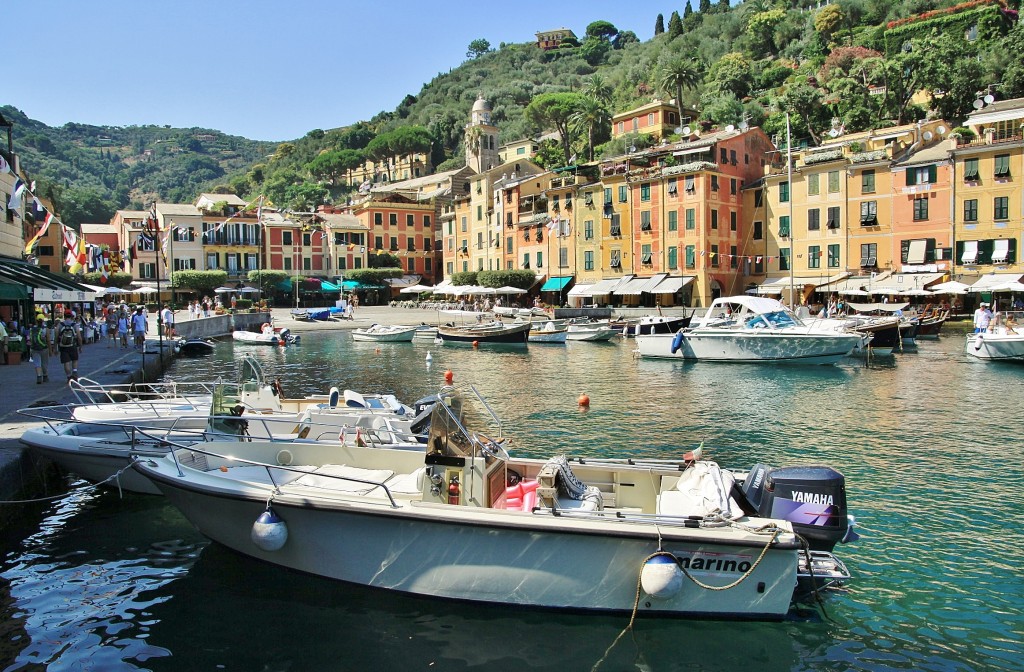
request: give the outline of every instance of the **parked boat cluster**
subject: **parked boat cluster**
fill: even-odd
[[[839,543],[855,540],[843,475],[826,466],[723,468],[695,449],[672,459],[582,459],[559,455],[533,460],[511,454],[498,417],[474,389],[441,388],[437,394],[407,405],[394,397],[333,388],[324,396],[290,400],[253,359],[245,357],[236,383],[110,387],[82,380],[73,385],[79,404],[21,411],[43,424],[24,433],[23,442],[68,470],[94,482],[140,493],[163,495],[209,538],[244,554],[317,576],[420,595],[503,605],[675,615],[777,619],[785,617],[795,600],[847,582],[851,575],[833,551]],[[542,324],[535,332],[571,334],[572,325]],[[672,332],[637,337],[675,339]],[[533,334],[530,323],[514,327]],[[472,329],[479,338],[488,327]]]

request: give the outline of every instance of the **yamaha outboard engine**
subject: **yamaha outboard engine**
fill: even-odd
[[[757,463],[750,471],[742,486],[742,493],[756,514],[762,517],[781,519],[791,522],[794,531],[806,539],[811,550],[831,551],[836,543],[854,541],[857,537],[850,525],[847,507],[844,475],[827,466],[799,466],[776,468]]]

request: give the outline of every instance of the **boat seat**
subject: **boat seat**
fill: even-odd
[[[736,480],[731,472],[721,469],[717,463],[710,461],[697,461],[691,468],[685,469],[674,486],[663,489],[657,496],[657,514],[682,517],[693,516],[721,515],[731,517],[742,515],[742,509],[731,494]]]
[[[539,481],[535,480],[525,480],[506,488],[505,509],[530,512],[537,504],[537,489],[539,485]]]
[[[426,476],[426,466],[407,474],[395,474],[384,483],[393,494],[422,494]]]
[[[368,494],[395,475],[395,471],[384,469],[368,469],[330,464],[318,466],[314,471],[303,475],[294,481],[295,485],[359,494]],[[364,483],[345,479],[358,479]]]
[[[295,481],[304,476],[304,472],[312,470],[316,467],[305,467],[299,466],[292,468],[298,471],[293,471],[289,469],[270,469],[273,473],[273,480],[265,467],[253,465],[229,467],[225,473],[232,479],[269,485],[284,485]]]
[[[603,509],[603,495],[596,486],[588,486],[581,482],[573,473],[566,457],[562,455],[551,459],[542,467],[538,475],[539,486],[537,490],[538,497],[547,508],[558,509],[594,510],[599,511]]]

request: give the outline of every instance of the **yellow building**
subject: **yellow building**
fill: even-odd
[[[1021,244],[1024,165],[1024,97],[990,104],[968,115],[965,125],[974,132],[974,137],[958,137],[951,153],[954,160],[954,194],[955,243],[953,252],[954,278],[969,282],[981,274],[997,273],[1007,280],[1017,280],[1024,271],[1019,252]]]
[[[685,128],[697,119],[698,113],[695,109],[683,107],[683,116],[680,120],[679,110],[674,100],[664,101],[655,98],[651,103],[614,115],[612,119],[612,138],[616,138],[633,133],[642,133],[660,139],[676,133],[676,128]]]

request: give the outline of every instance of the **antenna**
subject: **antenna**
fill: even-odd
[[[677,127],[674,129],[674,133],[676,134],[680,134],[684,132],[684,129],[681,127]]]
[[[973,107],[977,110],[980,110],[984,105],[985,104],[983,100],[979,99],[977,99],[972,103]]]
[[[832,138],[835,138],[839,136],[839,132],[837,128],[833,128],[828,131],[828,135]]]
[[[983,99],[985,104],[992,104],[995,100],[993,95],[989,94],[983,97]]]
[[[682,133],[686,135],[690,135],[692,131],[690,126],[686,126],[682,128]]]
[[[732,124],[730,124],[725,127],[726,132],[731,132],[735,130],[735,126]]]
[[[923,138],[925,141],[929,141],[934,137],[932,132],[930,131],[925,131],[923,134]]]
[[[944,136],[948,129],[943,125],[939,125],[936,130],[937,132],[940,136]]]

